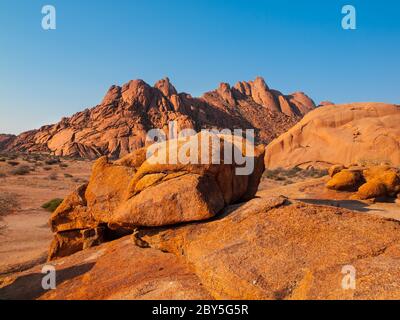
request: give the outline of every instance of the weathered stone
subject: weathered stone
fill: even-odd
[[[227,210],[221,219],[211,222],[166,229],[162,231],[141,230],[140,238],[151,247],[167,252],[173,253],[190,263],[207,290],[214,298],[222,299],[400,299],[400,271],[398,267],[400,256],[400,226],[398,222],[351,211],[345,209],[287,202],[278,198],[274,202],[270,199],[257,198],[239,207]],[[355,290],[347,290],[342,287],[343,267],[353,265],[357,272],[357,284]]]
[[[132,80],[122,86],[112,86],[106,94],[102,102],[94,108],[84,110],[68,118],[64,118],[57,124],[44,126],[37,130],[28,131],[17,136],[0,136],[0,150],[31,152],[46,152],[61,156],[81,157],[95,159],[103,155],[115,158],[120,158],[146,145],[147,132],[154,128],[163,129],[168,137],[168,122],[176,121],[178,130],[185,129],[216,128],[221,129],[255,129],[257,142],[266,144],[292,126],[305,114],[316,107],[314,102],[301,92],[286,96],[268,88],[263,79],[259,77],[253,82],[243,82],[233,88],[223,83],[219,89],[206,93],[200,98],[194,98],[185,93],[178,93],[168,78],[158,81],[153,87],[141,80]]]
[[[328,173],[330,177],[333,177],[338,173],[344,170],[345,169],[347,169],[342,165],[335,165],[333,166],[328,169]]]
[[[295,126],[268,145],[266,152],[266,168],[275,169],[279,167],[290,168],[297,166],[305,167],[310,165],[327,168],[333,164],[341,164],[347,166],[354,163],[364,165],[379,164],[383,162],[389,163],[394,166],[400,165],[400,150],[399,146],[400,140],[400,106],[380,103],[355,103],[343,105],[330,105],[317,108],[308,114]]]
[[[363,178],[361,174],[357,171],[344,170],[340,172],[335,174],[328,182],[326,186],[330,189],[336,190],[347,191],[356,191],[362,183],[363,182]]]
[[[143,160],[143,149],[114,162],[110,162],[107,157],[102,157],[94,163],[89,183],[67,197],[50,219],[53,231],[57,233],[51,249],[50,258],[57,258],[84,248],[81,232],[90,232],[84,230],[106,225],[108,231],[128,228],[164,226],[209,219],[217,214],[229,204],[251,200],[256,193],[264,168],[264,146],[255,147],[243,138],[207,133],[202,133],[190,138],[172,140],[153,146],[153,153],[147,160]],[[247,161],[249,172],[238,173],[243,169],[242,159]],[[224,158],[225,151],[240,158]],[[163,154],[167,162],[157,162]],[[213,141],[209,146],[198,142]],[[210,158],[203,157],[203,151],[207,151]],[[218,162],[213,161],[212,156],[217,156]],[[182,158],[178,156],[183,154],[187,156]]]
[[[69,257],[65,257],[51,263],[56,268],[56,290],[44,290],[42,286],[42,264],[30,270],[4,278],[0,278],[0,299],[75,300],[150,300],[154,299],[167,300],[179,300],[183,299],[192,300],[209,300],[213,298],[206,290],[199,279],[185,262],[173,255],[149,248],[142,249],[134,245],[129,236],[121,239],[79,252]]]
[[[97,228],[78,230],[71,230],[59,232],[56,233],[50,247],[48,256],[48,260],[54,260],[52,259],[68,256],[76,252],[101,244],[104,240],[104,227],[95,227]]]

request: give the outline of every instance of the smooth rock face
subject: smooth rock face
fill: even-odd
[[[56,269],[57,290],[42,290],[42,265],[14,277],[0,279],[0,299],[25,299],[60,300],[83,299],[100,300],[114,299],[119,300],[123,299],[150,300],[154,299],[169,300],[213,299],[211,295],[204,289],[199,279],[185,263],[172,254],[165,253],[151,248],[143,249],[135,246],[130,236],[77,253],[72,256],[52,262]]]
[[[396,299],[400,297],[399,265],[400,259],[400,224],[396,221],[379,218],[338,208],[309,205],[302,203],[286,204],[283,198],[257,198],[234,210],[229,207],[224,218],[211,222],[185,226],[159,232],[143,231],[140,237],[152,247],[180,256],[192,265],[196,274],[213,297],[219,299]],[[344,290],[341,285],[344,276],[342,272],[344,266],[353,266],[357,272],[356,290]]]
[[[180,177],[170,180],[148,187],[138,194],[121,205],[110,219],[110,223],[115,224],[143,226],[160,226],[207,219],[216,215],[225,205],[223,196],[215,179],[206,176],[202,176],[194,174],[185,174]]]
[[[23,133],[17,137],[0,137],[0,150],[31,152],[46,152],[61,156],[81,157],[94,159],[103,155],[118,158],[146,145],[146,135],[151,128],[167,129],[169,121],[176,121],[179,129],[194,129],[198,131],[202,128],[235,129],[255,129],[257,142],[266,144],[291,127],[305,114],[315,107],[314,102],[303,93],[297,93],[287,96],[269,89],[262,78],[258,78],[253,82],[241,82],[231,88],[228,84],[221,84],[217,90],[206,93],[200,98],[194,98],[185,93],[179,93],[167,78],[157,82],[153,87],[141,80],[133,80],[120,87],[115,85],[111,87],[100,104],[93,108],[84,110],[68,118],[64,118],[57,124],[44,126],[40,129]]]
[[[280,197],[266,197],[261,195],[245,204],[227,207],[219,218],[213,221],[205,221],[177,227],[145,229],[131,236],[85,250],[52,262],[57,270],[57,289],[44,292],[41,285],[41,266],[7,278],[0,278],[0,299],[214,299],[400,299],[400,224],[396,221],[350,211],[346,209],[305,204]],[[342,285],[346,270],[350,267],[356,270],[356,289],[345,289]]]
[[[264,168],[264,146],[248,150],[243,145],[249,141],[237,137],[208,134],[203,137],[216,139],[217,145],[204,146],[196,141],[204,135],[199,134],[193,138],[187,138],[172,140],[154,146],[153,155],[147,159],[144,158],[144,150],[138,150],[115,162],[111,162],[104,156],[94,163],[89,183],[84,185],[67,197],[51,217],[50,224],[55,236],[49,252],[49,260],[65,256],[93,245],[98,245],[109,233],[118,232],[115,230],[132,230],[138,227],[156,227],[209,219],[217,214],[225,207],[233,203],[247,201],[253,198],[257,190]],[[254,169],[247,175],[239,175],[235,170],[243,167],[239,165],[235,157],[233,163],[223,163],[225,148],[231,152],[235,150],[254,162]],[[190,159],[192,155],[198,157],[197,161],[186,163],[185,158],[173,162],[169,158],[166,164],[154,162],[164,155],[172,156],[175,151],[175,155],[184,154]],[[200,161],[204,148],[210,156],[205,165]],[[218,155],[212,151],[219,150],[218,156],[222,163],[212,163],[211,155]],[[214,149],[219,145],[221,149]]]
[[[400,106],[377,103],[358,103],[345,105],[331,105],[318,108],[306,115],[298,124],[268,145],[266,152],[266,166],[271,169],[281,167],[288,168],[298,166],[307,167],[311,166],[320,167],[326,167],[335,164],[340,164],[348,166],[355,163],[363,164],[367,163],[388,163],[394,166],[400,165],[400,112]]]

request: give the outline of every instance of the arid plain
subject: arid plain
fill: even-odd
[[[380,103],[358,103],[343,105],[324,102],[317,105],[305,93],[284,94],[269,87],[259,76],[254,81],[240,82],[233,86],[222,82],[217,89],[197,98],[177,91],[167,77],[151,86],[141,80],[133,80],[122,86],[112,86],[100,104],[50,125],[15,136],[3,135],[0,141],[0,212],[1,216],[0,273],[0,299],[35,299],[398,299],[400,295],[400,135],[398,124],[400,120],[400,106]],[[254,163],[254,170],[248,175],[238,175],[236,170],[243,166],[236,159],[231,163],[155,163],[150,160],[157,155],[185,151],[188,157],[201,154],[202,146],[187,138],[169,140],[155,145],[160,146],[159,153],[146,157],[151,144],[145,144],[146,131],[155,128],[168,130],[172,121],[179,129],[255,129],[255,152],[250,154],[243,148],[244,138],[209,132],[205,139],[217,139],[225,147],[229,146]],[[42,268],[45,264],[54,266],[58,274],[56,290],[42,289]],[[343,285],[343,271],[350,267],[357,271],[357,286],[349,288]]]

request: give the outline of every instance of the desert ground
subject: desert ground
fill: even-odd
[[[0,278],[20,272],[45,262],[52,236],[48,221],[52,210],[41,208],[44,204],[54,199],[63,199],[73,190],[88,180],[91,170],[92,162],[85,160],[64,159],[41,155],[3,154],[0,158]],[[379,203],[351,199],[352,193],[334,191],[324,188],[329,178],[327,170],[317,169],[296,169],[287,169],[265,170],[256,196],[263,198],[283,196],[300,202],[349,209],[359,213],[400,220],[400,205],[394,202]]]
[[[273,179],[269,179],[265,176],[271,176],[271,172],[267,170],[260,184],[258,196],[278,196],[282,195],[288,198],[311,204],[344,208],[357,212],[362,213],[375,215],[391,219],[400,220],[400,202],[394,199],[387,199],[384,201],[377,202],[369,200],[355,200],[351,198],[355,193],[332,190],[326,188],[326,184],[330,178],[324,170],[299,170],[301,171],[293,170],[277,170],[280,174],[276,174],[276,170],[272,170]]]
[[[29,268],[34,265],[46,261],[48,249],[52,236],[48,223],[50,212],[41,206],[54,199],[62,199],[71,191],[89,178],[91,162],[87,161],[67,159],[60,159],[47,156],[4,154],[0,156],[0,276]]]

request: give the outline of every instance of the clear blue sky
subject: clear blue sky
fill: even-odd
[[[258,75],[263,76],[269,85],[286,93],[300,90],[309,94],[315,101],[330,100],[339,103],[358,101],[376,101],[400,103],[400,2],[396,0],[352,0],[346,1],[322,0],[263,0],[187,0],[183,1],[107,0],[0,0],[0,133],[17,133],[56,121],[100,102],[108,87],[113,84],[121,84],[131,79],[140,78],[151,84],[168,75],[178,90],[198,95],[214,88],[222,81],[233,84],[239,80],[249,80]],[[353,4],[357,10],[357,31],[346,31],[341,28],[341,7],[346,4]],[[44,31],[41,27],[41,7],[47,4],[55,5],[57,12],[57,31]]]

